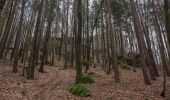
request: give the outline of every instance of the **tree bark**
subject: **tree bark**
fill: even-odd
[[[76,54],[76,82],[77,84],[81,82],[80,81],[82,77],[82,71],[81,58],[81,54],[82,40],[82,11],[81,13],[82,9],[82,0],[77,0],[77,11],[78,25],[78,32],[76,38],[76,50],[75,48]]]
[[[140,62],[141,61],[142,70],[143,72],[144,80],[145,84],[151,85],[150,77],[148,71],[145,60],[146,56],[145,55],[145,48],[146,48],[143,34],[144,34],[141,28],[141,25],[139,17],[136,9],[134,0],[130,0],[131,7],[132,11],[132,14],[134,25],[135,30],[138,43],[140,54],[141,58]]]
[[[13,73],[17,73],[18,72],[18,68],[16,67],[18,67],[19,59],[19,54],[21,39],[21,33],[23,22],[24,15],[24,11],[26,0],[22,0],[21,16],[20,19],[19,25],[16,37],[16,42],[14,52],[14,59],[12,71]]]

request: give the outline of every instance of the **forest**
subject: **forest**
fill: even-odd
[[[0,100],[170,100],[170,0],[0,0]]]

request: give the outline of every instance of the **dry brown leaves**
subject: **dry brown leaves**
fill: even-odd
[[[68,92],[67,88],[68,89],[70,85],[74,83],[75,77],[75,70],[73,69],[59,70],[59,67],[45,66],[45,69],[46,73],[39,73],[36,69],[35,74],[35,80],[26,80],[22,75],[21,77],[19,72],[19,74],[15,74],[11,73],[11,63],[5,60],[0,62],[0,100],[162,100],[167,99],[165,100],[170,100],[170,98],[169,97],[165,98],[160,97],[160,93],[162,88],[162,77],[158,78],[157,77],[157,81],[152,81],[152,85],[150,86],[144,85],[142,73],[140,69],[137,69],[137,72],[135,73],[131,71],[123,70],[121,70],[121,83],[115,83],[113,74],[112,74],[108,76],[99,66],[96,68],[91,69],[90,71],[95,73],[94,77],[96,81],[96,83],[95,84],[91,84],[85,85],[90,88],[92,92],[91,96],[86,98],[78,97],[74,96]],[[167,94],[170,95],[170,78],[168,78],[168,84],[167,82],[168,87]]]

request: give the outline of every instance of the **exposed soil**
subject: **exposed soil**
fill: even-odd
[[[62,64],[58,62],[57,66],[45,66],[45,73],[39,73],[36,68],[35,75],[35,80],[26,80],[22,75],[21,77],[21,73],[13,74],[11,71],[11,62],[6,60],[2,60],[4,61],[0,61],[0,100],[170,100],[170,78],[167,79],[167,97],[163,99],[160,95],[160,93],[162,89],[162,77],[157,78],[157,81],[152,81],[152,86],[144,85],[142,72],[138,68],[136,73],[131,71],[132,70],[125,70],[121,69],[121,83],[115,83],[113,74],[108,75],[103,71],[102,70],[100,66],[98,66],[95,68],[90,69],[90,72],[94,72],[93,78],[94,77],[96,81],[96,83],[94,84],[87,84],[86,86],[90,88],[92,93],[93,94],[89,97],[83,98],[85,97],[78,97],[73,95],[69,93],[67,89],[68,89],[70,85],[74,84],[75,78],[75,70],[73,69],[67,69],[63,70],[62,68]]]

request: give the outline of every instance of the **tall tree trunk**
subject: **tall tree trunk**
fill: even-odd
[[[134,0],[130,0],[131,7],[132,11],[132,14],[134,25],[135,30],[137,38],[139,49],[141,58],[140,62],[141,61],[142,70],[143,72],[144,80],[145,84],[151,85],[150,77],[148,71],[145,60],[146,56],[145,55],[145,49],[146,47],[144,39],[143,32],[141,28],[141,24],[140,21],[136,8]]]
[[[149,48],[145,48],[146,50],[146,58],[147,64],[151,78],[152,80],[156,80],[155,76],[156,77],[159,76],[158,70],[155,63],[152,51],[150,39],[149,34],[149,28],[146,22],[147,21],[146,17],[145,19],[142,19],[143,16],[141,15],[140,11],[139,11],[139,15],[141,19],[141,25],[143,29],[144,35],[146,40],[147,46]],[[139,7],[137,7],[138,9],[139,10]],[[146,10],[145,6],[144,9]],[[144,12],[146,12],[145,10]],[[145,4],[145,1],[144,2]]]
[[[0,14],[1,16],[1,12],[2,12],[6,2],[6,0],[1,0],[0,3]]]
[[[164,49],[165,51],[164,44],[162,38],[162,37],[159,24],[158,25],[158,20],[156,16],[155,15],[156,22],[155,20],[156,26],[155,28],[158,41],[159,44],[158,45],[160,49],[160,55],[163,71],[163,90],[161,94],[161,96],[165,97],[166,87],[166,75],[170,75],[169,72],[168,66],[167,63],[165,56],[165,52]]]
[[[26,0],[22,0],[21,16],[20,19],[19,25],[16,37],[16,43],[15,41],[16,45],[15,43],[14,55],[14,59],[12,72],[15,73],[19,72],[18,71],[18,67],[17,69],[18,66],[19,60],[19,54],[21,39],[21,33],[23,22],[24,15],[24,11]]]
[[[19,13],[17,12],[15,16],[15,18],[12,23],[11,29],[9,34],[11,35],[9,36],[6,44],[5,46],[4,57],[5,58],[6,58],[8,53],[9,52],[11,43],[12,43],[18,27],[19,26],[15,23],[18,21],[18,17],[17,17]]]
[[[38,37],[37,48],[35,58],[36,62],[35,60],[35,65],[37,65],[38,67],[39,62],[39,58],[41,46],[42,38],[43,33],[44,29],[43,31],[44,25],[44,20],[42,20],[40,28],[40,31]]]
[[[50,0],[52,1],[49,1],[50,5],[49,11],[50,10],[47,20],[48,20],[48,22],[46,32],[46,34],[44,43],[43,52],[42,56],[41,63],[40,67],[39,72],[43,72],[42,73],[44,72],[44,67],[45,57],[49,58],[48,57],[47,52],[48,49],[47,48],[48,46],[47,45],[49,41],[51,33],[51,29],[52,23],[54,16],[53,17],[54,11],[54,6],[56,6],[52,3],[54,3],[54,0]]]
[[[75,49],[76,44],[75,46],[76,42],[77,30],[77,0],[74,0],[73,11],[73,24],[74,22],[73,29],[73,37],[72,42],[73,40],[72,45],[72,56],[71,61],[72,59],[71,64],[73,68],[74,62],[74,60],[75,56],[74,58],[75,52],[76,47]]]
[[[164,6],[165,20],[165,26],[167,33],[169,45],[170,45],[170,14],[169,5],[170,1],[168,0],[164,0]]]
[[[110,9],[111,6],[109,0],[106,0],[107,9],[108,13],[108,23],[109,33],[111,44],[111,48],[112,54],[111,52],[112,57],[111,60],[112,68],[114,68],[114,70],[115,82],[120,82],[120,75],[119,68],[117,62],[117,53],[115,43],[115,39],[114,38],[115,36],[113,31],[111,15],[111,7]]]
[[[39,4],[38,13],[37,20],[34,33],[33,42],[31,51],[29,59],[29,61],[28,65],[26,69],[26,75],[27,79],[34,79],[34,72],[35,64],[36,58],[35,60],[36,56],[38,38],[38,34],[40,34],[42,33],[39,33],[40,29],[40,26],[42,14],[43,4],[43,0],[41,0]]]
[[[10,35],[10,31],[14,17],[14,16],[16,9],[18,1],[18,0],[15,1],[14,0],[12,1],[10,10],[9,15],[9,17],[6,23],[6,25],[5,29],[4,34],[0,42],[0,58],[3,58],[4,50],[5,50],[5,46],[7,42],[7,40]],[[14,1],[14,3],[13,5],[13,1]]]
[[[10,9],[8,8],[12,8],[10,6],[12,2],[12,0],[7,0],[5,4],[2,5],[4,6],[0,16],[0,38],[3,34],[1,33],[3,33],[3,29],[5,25],[6,21],[9,17],[9,15]]]
[[[62,49],[64,40],[64,18],[62,18],[62,24],[61,37],[59,48],[59,52],[58,56],[59,54],[58,60],[62,59],[61,58],[62,53]]]
[[[88,44],[90,44],[89,33],[89,0],[87,0],[86,3],[87,8],[85,9],[87,10],[86,15],[87,13],[86,18],[86,23],[87,27],[86,25],[87,39],[87,53],[86,51],[87,55],[86,57],[88,58],[86,58],[87,62],[86,60],[87,63],[85,71],[86,74],[88,70],[90,65],[90,47],[92,47]]]
[[[65,46],[65,56],[64,54],[65,58],[64,67],[65,69],[68,68],[68,62],[69,58],[68,51],[68,34],[69,28],[68,30],[69,21],[68,16],[69,18],[69,0],[67,3],[66,16],[65,15],[66,19],[66,23],[65,21],[66,25],[66,30],[65,34],[66,32],[65,37],[65,42],[64,40],[65,44],[64,43]]]
[[[97,15],[95,17],[95,21],[93,26],[92,27],[92,32],[90,33],[92,33],[90,37],[89,36],[89,40],[87,40],[87,47],[88,45],[87,50],[87,63],[88,63],[85,70],[87,71],[85,71],[86,73],[89,69],[90,63],[90,57],[91,51],[90,53],[91,49],[90,50],[91,44],[93,47],[93,36],[94,30],[98,21],[99,14],[102,8],[104,0],[102,0],[100,4],[100,7],[98,11],[97,10]]]
[[[82,70],[81,59],[81,55],[82,41],[82,0],[77,0],[77,11],[78,25],[78,33],[76,37],[76,50],[75,48],[76,54],[76,83],[80,83],[80,82],[82,75]]]

